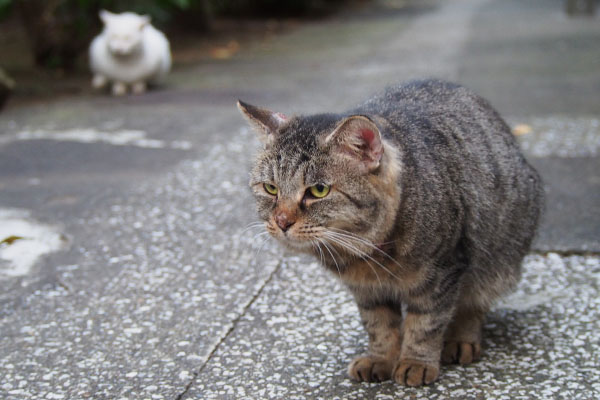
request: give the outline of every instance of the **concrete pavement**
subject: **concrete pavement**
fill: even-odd
[[[600,105],[600,25],[596,19],[568,19],[560,1],[507,1],[463,0],[447,2],[382,2],[323,21],[307,24],[268,43],[259,43],[226,62],[213,62],[175,71],[164,90],[121,100],[99,96],[70,98],[48,104],[7,109],[0,118],[0,209],[18,209],[29,220],[52,228],[66,237],[63,249],[45,256],[25,274],[10,277],[11,263],[0,263],[0,398],[38,399],[347,398],[540,398],[591,399],[600,396],[598,287],[600,276],[598,145]],[[523,280],[517,291],[493,309],[484,330],[484,358],[475,365],[444,367],[440,381],[426,388],[409,389],[393,384],[357,384],[345,375],[346,364],[365,349],[366,339],[350,296],[311,259],[288,254],[249,225],[256,220],[252,200],[246,185],[247,173],[257,142],[234,107],[236,97],[288,113],[343,110],[389,83],[426,75],[461,81],[487,97],[513,125],[524,124],[533,131],[519,137],[530,158],[546,180],[548,211],[533,253],[526,259]]]

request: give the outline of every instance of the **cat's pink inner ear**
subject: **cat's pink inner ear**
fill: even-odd
[[[383,154],[383,145],[380,133],[376,125],[369,119],[363,116],[355,116],[347,119],[331,134],[327,137],[326,141],[334,141],[340,145],[343,154],[349,155],[358,161],[362,167],[366,167],[366,170],[371,171],[377,168]]]
[[[372,130],[366,129],[362,129],[360,133],[361,133],[363,140],[365,140],[368,144],[372,143],[375,136],[374,132]]]
[[[378,133],[376,134],[373,130],[369,129],[363,128],[360,132],[362,139],[366,143],[367,150],[365,155],[370,159],[375,162],[379,162],[383,153],[383,147]]]

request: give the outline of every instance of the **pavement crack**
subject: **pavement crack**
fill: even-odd
[[[177,396],[174,400],[182,400],[186,395],[209,362],[211,361],[213,357],[223,344],[233,332],[241,319],[245,316],[248,310],[261,295],[265,287],[269,284],[280,269],[283,262],[281,260],[268,276],[243,308],[237,317],[233,319],[228,330],[219,340],[208,355],[198,370],[199,371],[194,372],[192,377],[185,387],[184,391]]]

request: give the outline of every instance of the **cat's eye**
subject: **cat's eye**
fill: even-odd
[[[330,186],[323,184],[318,184],[310,187],[309,186],[309,191],[312,196],[316,198],[322,198],[328,195],[328,194],[330,190]]]
[[[263,185],[264,189],[268,194],[276,196],[278,192],[278,188],[274,185],[268,183],[264,183]]]

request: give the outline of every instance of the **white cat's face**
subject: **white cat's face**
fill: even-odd
[[[125,56],[133,53],[141,46],[143,29],[150,23],[149,17],[127,12],[120,14],[114,14],[104,10],[100,12],[100,17],[105,25],[105,33],[107,37],[107,44],[110,52],[115,55]]]

